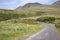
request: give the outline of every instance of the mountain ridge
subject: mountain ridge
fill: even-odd
[[[20,6],[15,9],[18,9],[30,7],[33,5],[42,5],[42,4],[35,2],[37,3],[28,3],[23,6]]]
[[[56,2],[51,5],[46,5],[35,2],[36,3],[28,3],[23,6],[15,8],[18,10],[19,9],[26,9],[32,7],[36,7],[37,6],[42,7],[40,6],[45,7],[45,6],[48,7],[60,7],[59,4],[60,6],[60,1],[58,1]]]

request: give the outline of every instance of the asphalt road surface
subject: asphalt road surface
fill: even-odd
[[[57,34],[57,32],[54,24],[44,24],[45,26],[45,28],[39,32],[33,35],[29,36],[26,40],[60,40]]]

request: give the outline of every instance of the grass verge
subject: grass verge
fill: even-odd
[[[57,28],[57,30],[60,37],[60,28]]]
[[[13,40],[11,39],[15,40],[13,38],[19,37],[22,38],[23,36],[31,34],[36,32],[42,29],[44,27],[41,25],[32,25],[19,23],[10,23],[0,22],[0,40]]]

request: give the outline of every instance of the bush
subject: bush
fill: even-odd
[[[60,28],[60,23],[57,23],[55,24],[56,28]]]
[[[37,15],[39,16],[43,14],[44,13],[46,12],[37,11],[36,14]]]
[[[19,15],[21,16],[19,17],[26,17],[27,15],[23,13]]]
[[[10,19],[14,19],[19,18],[19,14],[5,14],[1,13],[0,16],[0,21],[9,20]]]
[[[20,23],[31,24],[36,24],[36,21],[32,19],[24,19],[17,21]]]
[[[53,23],[55,21],[55,17],[41,17],[37,19],[37,21],[42,22],[46,22]]]
[[[56,28],[60,28],[60,20],[57,20],[55,23]]]

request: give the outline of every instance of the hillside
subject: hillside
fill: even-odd
[[[24,5],[24,6],[16,8],[16,10],[30,10],[28,11],[32,10],[33,12],[33,10],[38,11],[44,9],[53,9],[55,8],[50,5],[45,5],[38,3],[28,3]]]
[[[60,1],[58,1],[53,4],[60,5]]]
[[[35,2],[37,3],[28,3],[23,6],[20,6],[16,8],[16,10],[20,10],[31,11],[38,11],[47,9],[48,10],[56,10],[58,8],[59,10],[60,6],[60,1],[58,1],[56,2],[51,5],[46,5],[42,4]]]
[[[16,10],[10,10],[4,9],[0,9],[0,21],[3,20],[14,19],[24,17],[30,17],[35,16],[48,15],[52,15],[60,17],[60,10],[59,12],[60,8],[60,4],[59,6],[60,2],[60,1],[55,2],[54,4],[50,5],[43,5],[39,3],[31,3],[25,4],[25,5],[20,7],[20,5],[17,9],[16,7]],[[59,7],[56,7],[57,6]]]
[[[58,2],[53,3],[54,6],[60,8],[60,1],[56,1]]]
[[[27,8],[34,6],[39,6],[43,4],[37,3],[28,3],[23,6],[21,7],[19,6],[17,9],[16,7],[17,10],[21,8],[22,9]]]
[[[59,3],[60,3],[59,1],[57,2],[53,3],[55,4],[49,5],[45,5],[38,3],[29,3],[24,5],[24,6],[16,8],[16,10],[23,12],[23,11],[28,13],[31,12],[37,12],[43,14],[54,14],[52,15],[60,14],[60,10],[59,12],[60,8],[59,9],[60,5],[56,4]],[[59,7],[56,7],[57,6]]]

